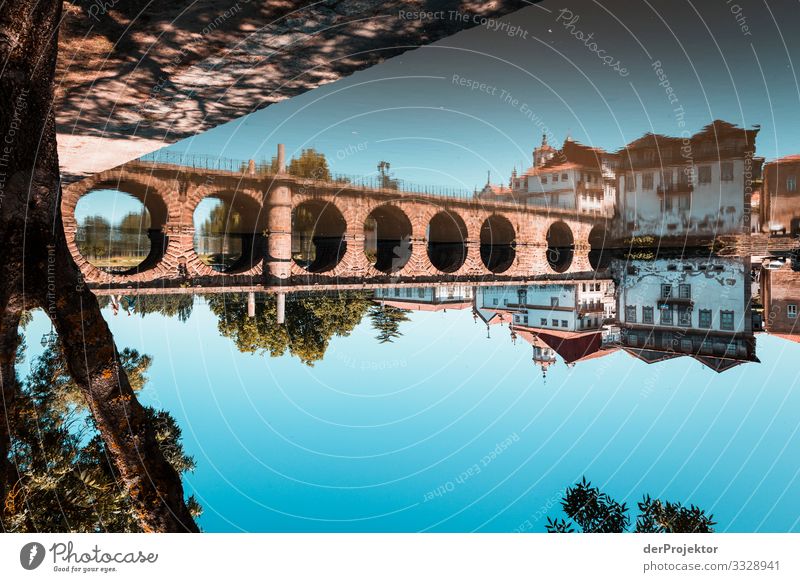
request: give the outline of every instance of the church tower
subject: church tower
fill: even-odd
[[[547,143],[547,135],[543,133],[541,145],[533,150],[533,166],[536,168],[540,168],[548,161],[554,157],[555,153],[555,149]]]

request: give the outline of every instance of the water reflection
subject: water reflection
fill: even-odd
[[[274,357],[289,353],[308,364],[323,360],[332,337],[346,337],[363,320],[369,319],[381,343],[390,343],[402,334],[402,325],[412,312],[468,311],[488,329],[497,325],[508,328],[510,341],[524,340],[533,346],[533,361],[545,371],[559,359],[570,366],[620,350],[651,365],[677,357],[691,357],[719,373],[743,363],[756,363],[756,333],[764,332],[795,341],[800,340],[800,329],[797,325],[797,307],[800,302],[800,272],[792,269],[792,260],[776,261],[780,266],[753,266],[749,258],[703,253],[699,251],[658,255],[646,259],[629,257],[619,251],[609,262],[609,268],[579,277],[536,283],[492,285],[397,285],[357,291],[295,292],[277,294],[262,292],[205,294],[205,300],[218,319],[218,330],[241,351],[267,353]],[[193,311],[195,290],[166,295],[101,295],[101,306],[111,306],[114,315],[160,313],[186,321]],[[279,302],[284,301],[284,322],[278,322]]]

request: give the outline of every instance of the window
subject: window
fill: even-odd
[[[707,309],[701,309],[699,312],[699,322],[698,327],[707,329],[711,328],[712,322],[712,314],[711,310]]]
[[[797,317],[797,305],[795,304],[790,304],[788,305],[787,306],[787,317],[793,319]]]
[[[691,310],[686,306],[678,306],[678,325],[682,327],[690,327],[692,322],[691,321]]]
[[[691,299],[691,284],[679,284],[679,298],[684,299]]]
[[[553,319],[552,322],[552,326],[554,327],[558,327],[559,325],[559,321],[557,319]]]
[[[496,306],[499,304],[499,299],[497,298],[493,298],[493,305]]]
[[[637,307],[634,305],[626,306],[626,321],[630,323],[636,323],[637,319]]]
[[[670,306],[665,306],[660,309],[661,315],[660,314],[661,320],[661,325],[673,325],[673,308]]]
[[[733,331],[734,329],[734,311],[720,311],[720,330]]]
[[[559,298],[557,297],[551,297],[550,299],[550,303],[551,307],[555,307],[559,306]]]
[[[568,321],[566,320],[561,320],[561,327],[565,327],[564,328],[568,327]]]
[[[584,282],[582,285],[582,291],[585,292],[586,292],[587,288],[586,289],[586,285]]]
[[[689,210],[691,207],[691,199],[689,195],[682,195],[678,197],[678,210]]]
[[[625,192],[633,192],[635,189],[635,176],[632,174],[625,174]]]
[[[678,172],[678,179],[679,185],[683,190],[692,182],[695,176],[695,170],[693,166],[691,167],[687,167],[682,170]]]
[[[693,351],[693,347],[692,340],[687,338],[682,338],[680,341],[680,348],[682,352],[691,352]]]
[[[524,324],[526,324],[527,326],[529,318],[528,315],[523,316]]]
[[[666,171],[662,172],[661,179],[662,188],[664,191],[668,191],[672,190],[673,184],[673,174],[671,170]]]
[[[668,284],[662,284],[661,287],[661,298],[666,299],[671,298],[672,294],[672,285]]]
[[[642,173],[642,190],[653,190],[653,172]]]
[[[566,173],[562,173],[561,176],[561,181],[565,181],[564,182],[568,181],[568,174]]]
[[[419,298],[424,298],[425,296],[425,289],[423,288],[419,288],[418,290],[418,294]]]
[[[557,174],[552,174],[552,182],[558,182],[558,174],[556,173]]]
[[[648,324],[654,324],[654,307],[645,306],[642,310],[642,317],[643,323]]]
[[[698,182],[701,184],[707,184],[711,183],[711,166],[698,166]]]
[[[411,298],[413,294],[413,289],[409,287],[409,288],[406,289],[406,296],[407,298]]]
[[[527,304],[527,289],[523,288],[517,290],[518,302],[518,304],[523,305]]]
[[[795,192],[797,189],[797,185],[796,176],[790,176],[787,178],[786,187],[787,191],[791,192]]]
[[[723,162],[720,167],[721,171],[721,181],[733,181],[734,177],[733,176],[733,162]]]
[[[540,325],[542,326],[546,326],[547,324],[547,319],[545,318],[541,318],[540,321]]]
[[[548,183],[548,179],[547,176],[542,175],[540,179],[542,184],[546,184]]]

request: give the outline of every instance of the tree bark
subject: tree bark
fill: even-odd
[[[155,435],[121,365],[110,329],[103,319],[95,296],[83,285],[81,274],[67,249],[60,213],[60,182],[53,105],[53,82],[61,8],[61,0],[17,0],[5,3],[0,14],[0,174],[0,241],[7,243],[4,271],[11,276],[2,280],[0,298],[22,297],[28,307],[39,306],[47,312],[57,330],[69,373],[82,390],[120,478],[129,493],[139,522],[144,531],[176,532],[199,531],[186,506],[180,476],[165,459],[156,440]],[[3,362],[14,358],[3,349]]]
[[[16,379],[15,368],[16,354],[19,343],[19,336],[18,329],[21,313],[19,297],[4,298],[0,302],[0,308],[4,309],[0,315],[0,413],[2,417],[0,421],[0,528],[3,528],[6,503],[9,485],[14,479],[14,469],[9,462],[10,439],[14,406],[18,388]]]

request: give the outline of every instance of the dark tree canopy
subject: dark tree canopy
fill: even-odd
[[[272,357],[278,357],[288,352],[309,366],[323,358],[332,336],[347,336],[363,318],[370,306],[370,299],[367,293],[348,292],[339,294],[304,296],[289,296],[286,300],[285,324],[277,325],[277,303],[274,295],[259,296],[256,306],[255,317],[247,317],[247,295],[224,294],[208,296],[209,307],[219,319],[218,328],[221,334],[232,339],[239,350],[243,352],[269,353]]]
[[[562,500],[562,508],[571,521],[560,518],[547,518],[546,530],[551,533],[573,533],[577,525],[583,533],[621,533],[629,530],[630,524],[629,510],[625,503],[620,504],[598,488],[593,486],[584,477],[581,481],[568,488]],[[693,505],[686,507],[680,503],[664,502],[645,495],[642,502],[638,503],[639,514],[634,531],[638,533],[709,533],[714,531],[713,515],[706,515],[705,511]]]
[[[13,483],[4,500],[5,511],[3,527],[6,531],[23,532],[43,531],[54,532],[142,531],[129,496],[109,460],[108,452],[88,410],[81,390],[69,376],[58,345],[47,349],[33,364],[30,374],[20,384],[20,394],[15,412],[9,458],[13,473]],[[155,432],[158,445],[169,463],[181,474],[195,469],[195,461],[182,449],[180,429],[172,416],[166,411],[145,407],[145,413]],[[152,361],[149,356],[127,349],[119,355],[133,388],[139,390],[147,381],[147,371]],[[191,496],[186,503],[195,518],[202,511],[196,500]]]
[[[377,332],[376,339],[381,343],[391,343],[396,339],[402,336],[400,329],[400,324],[409,320],[408,314],[409,310],[402,309],[391,306],[381,305],[376,305],[370,306],[369,315],[373,329]]]

